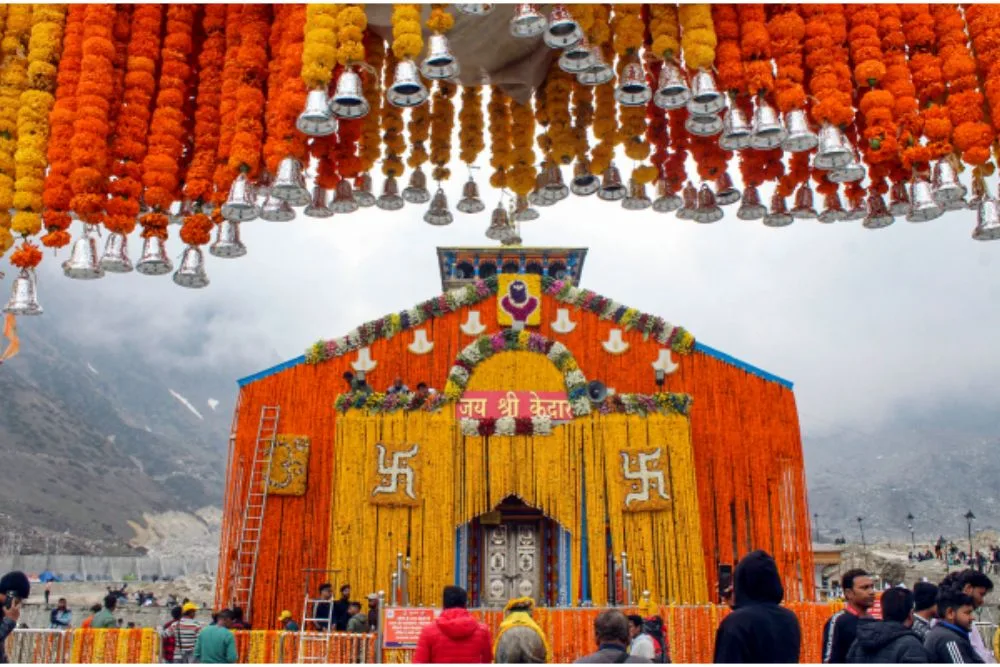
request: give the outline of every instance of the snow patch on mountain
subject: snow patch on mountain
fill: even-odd
[[[99,375],[98,371],[89,363],[86,364],[86,365],[89,371],[96,375]]]
[[[189,410],[196,416],[201,420],[205,420],[204,419],[203,415],[183,396],[177,392],[172,389],[168,389],[169,393]]]
[[[215,411],[220,402],[218,400],[213,398],[208,398],[207,403],[211,410]]]

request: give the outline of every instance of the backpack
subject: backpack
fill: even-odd
[[[659,617],[651,617],[644,622],[642,630],[644,634],[647,634],[653,641],[655,650],[654,663],[668,663],[670,662],[668,649],[662,619]]]

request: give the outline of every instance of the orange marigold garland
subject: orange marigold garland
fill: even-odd
[[[14,198],[16,171],[15,156],[17,149],[19,107],[22,94],[28,87],[27,60],[25,56],[31,29],[32,5],[11,5],[8,9],[7,19],[0,48],[3,63],[0,67],[0,255],[14,243],[11,233],[12,218],[9,211],[14,207]]]
[[[230,187],[238,172],[229,167],[229,157],[234,134],[238,94],[240,86],[241,73],[238,60],[241,38],[243,5],[226,5],[226,46],[222,76],[220,103],[220,127],[216,165],[213,176],[214,188],[213,216],[221,220],[220,207],[227,197]]]
[[[381,86],[386,53],[385,41],[372,30],[365,33],[364,45],[369,65],[375,70],[374,74],[363,71],[363,92],[370,105],[369,113],[364,118],[359,149],[360,168],[361,172],[369,172],[381,155],[380,125],[383,106],[383,93]]]
[[[673,194],[681,191],[687,178],[686,171],[686,163],[690,138],[685,126],[687,112],[683,109],[675,109],[668,112],[668,120],[671,152],[664,162],[661,168],[661,175],[665,181],[667,191]],[[756,153],[756,151],[743,151],[742,154],[751,153]]]
[[[775,105],[782,114],[805,108],[806,98],[803,82],[805,78],[803,58],[803,41],[805,37],[805,24],[797,5],[783,5],[775,9],[767,24],[767,29],[770,41],[771,50],[777,69],[777,76],[775,80]]]
[[[203,213],[203,205],[211,200],[213,193],[213,175],[217,157],[220,128],[220,97],[226,42],[226,5],[205,5],[202,26],[205,37],[198,59],[197,107],[194,130],[194,149],[184,186],[184,196],[195,204],[195,212],[185,217],[179,236],[185,244],[198,246],[209,243],[212,224],[210,218]]]
[[[490,86],[490,100],[488,104],[489,128],[491,143],[491,152],[490,163],[494,170],[490,178],[490,182],[493,187],[500,189],[507,187],[507,176],[512,164],[512,135],[511,102],[508,96],[497,86]]]
[[[916,95],[916,89],[912,81],[906,58],[906,42],[903,30],[900,5],[887,4],[880,7],[879,34],[882,44],[886,73],[882,81],[882,86],[893,95],[894,103],[892,110],[893,117],[898,129],[898,156],[902,159],[906,153],[906,149],[916,145],[920,134],[920,120]],[[892,160],[890,176],[895,183],[906,181],[912,170],[904,167],[901,161]]]
[[[736,7],[730,4],[712,4],[713,18],[718,41],[716,53],[716,64],[719,86],[731,95],[736,95],[746,92],[746,82],[740,46],[740,24]],[[664,5],[655,5],[656,8]]]
[[[507,186],[517,195],[527,196],[534,187],[536,178],[535,155],[533,148],[535,125],[535,119],[530,105],[511,101],[512,146],[511,157],[511,166],[507,180]]]
[[[737,12],[741,30],[741,51],[748,92],[753,96],[768,94],[774,89],[774,80],[771,61],[771,45],[766,23],[764,6],[759,4],[737,5]]]
[[[557,164],[570,164],[577,153],[577,136],[571,121],[570,100],[573,89],[574,79],[571,75],[561,70],[556,62],[550,66],[550,71],[545,83],[547,103],[549,110],[549,126],[546,133],[550,143],[547,156]]]
[[[387,177],[397,177],[402,175],[404,168],[402,156],[406,148],[406,141],[403,134],[404,124],[402,117],[403,111],[400,107],[390,104],[383,104],[381,119],[382,141],[385,147],[385,156],[382,166],[382,172]],[[386,72],[394,72],[398,60],[391,49],[386,52]]]
[[[124,81],[122,110],[116,119],[111,151],[113,160],[111,171],[115,178],[107,184],[110,197],[106,205],[107,213],[105,225],[110,232],[128,235],[133,231],[139,214],[142,189],[142,164],[147,151],[147,139],[153,99],[156,89],[157,64],[160,57],[160,37],[163,19],[163,6],[156,4],[135,5],[132,17],[132,23],[127,55],[127,67]]]
[[[902,156],[903,162],[919,169],[925,169],[929,161],[942,157],[952,151],[950,142],[952,127],[949,113],[943,103],[945,89],[941,61],[936,52],[935,43],[934,20],[927,4],[900,5],[900,14],[908,50],[908,64],[918,103],[920,116],[920,129],[927,143],[923,145],[916,143],[911,147],[904,146]]]
[[[44,182],[43,201],[45,207],[43,218],[47,232],[41,240],[45,246],[53,248],[65,247],[70,241],[69,229],[72,219],[69,213],[72,195],[69,178],[74,166],[70,150],[76,107],[76,89],[79,82],[82,54],[83,27],[86,9],[85,5],[71,5],[68,10],[56,83],[56,96],[50,117],[50,139],[48,145],[48,156],[49,168]]]
[[[437,86],[432,98],[431,111],[430,136],[431,150],[430,159],[434,167],[432,174],[433,179],[440,182],[446,180],[450,177],[450,170],[448,166],[451,156],[452,139],[454,127],[454,106],[452,99],[457,89],[456,85],[447,81],[438,81]]]
[[[468,165],[474,164],[485,146],[483,135],[484,129],[484,121],[481,96],[481,86],[465,86],[462,90],[462,106],[459,117],[460,132],[459,136],[460,146],[460,159]]]
[[[618,58],[617,68],[620,79],[626,66],[637,61],[636,55],[643,45],[644,33],[640,5],[621,4],[616,6],[612,26],[614,38],[613,45]],[[646,109],[642,106],[621,106],[620,113],[620,125],[618,129],[618,142],[624,145],[626,156],[635,161],[640,162],[649,158],[650,146],[646,139]],[[654,181],[657,174],[653,168],[640,166],[633,171],[632,178],[639,183],[645,184]]]
[[[288,23],[280,54],[282,84],[276,109],[276,131],[279,141],[277,148],[297,159],[301,164],[308,164],[308,138],[296,129],[297,118],[304,105],[307,93],[305,82],[299,75],[304,51],[304,37],[308,11],[305,5],[291,5],[287,19]],[[277,168],[272,156],[268,155],[265,147],[265,162],[272,174]]]
[[[651,166],[654,171],[654,180],[662,176],[668,156],[667,150],[670,143],[666,111],[655,104],[651,101],[647,106],[647,120],[646,137],[654,151],[650,157]],[[655,59],[650,65],[650,74],[653,81],[657,81],[664,62]]]
[[[974,4],[965,6],[965,17],[968,24],[968,30],[975,56],[979,76],[983,83],[982,87],[991,113],[991,120],[994,131],[1000,132],[1000,7],[992,4]]]
[[[594,174],[600,176],[611,164],[618,137],[617,129],[618,123],[617,115],[618,107],[614,98],[614,88],[610,85],[597,86],[595,93],[595,116],[593,124],[593,133],[598,143],[591,149],[591,167]],[[613,55],[610,45],[604,44],[603,55],[605,62],[611,62]]]
[[[236,124],[229,155],[229,166],[231,170],[245,172],[252,180],[257,177],[261,163],[263,141],[264,83],[268,66],[268,54],[266,46],[270,32],[270,9],[267,5],[250,5],[244,7],[241,19],[241,41],[237,59],[241,83],[237,92]]]
[[[425,103],[410,109],[410,115],[407,127],[410,145],[410,153],[406,162],[410,168],[415,169],[426,163],[429,157],[425,145],[429,137],[430,127],[430,105]],[[427,86],[426,79],[422,85]]]
[[[810,115],[817,124],[828,123],[844,129],[855,120],[851,92],[851,74],[847,62],[847,54],[834,30],[844,25],[843,5],[817,5],[803,4],[801,10],[806,21],[805,62],[809,72],[809,90],[815,102],[810,109]]]
[[[588,158],[588,143],[590,129],[593,123],[595,111],[593,102],[594,98],[593,87],[582,84],[577,80],[572,81],[572,95],[571,99],[573,119],[573,130],[575,137],[575,158],[587,164]]]

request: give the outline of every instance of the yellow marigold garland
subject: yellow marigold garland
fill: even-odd
[[[365,58],[365,52],[363,43],[364,35],[367,25],[367,18],[363,6],[353,4],[343,6],[337,17],[337,61],[341,66],[346,66],[352,63],[363,62]]]
[[[358,153],[361,172],[368,172],[379,158],[381,154],[380,125],[383,111],[383,99],[381,84],[386,52],[384,40],[374,32],[368,31],[365,35],[363,47],[367,55],[367,62],[375,70],[374,74],[363,72],[363,93],[370,106],[369,112],[364,118]]]
[[[491,138],[491,155],[490,164],[495,169],[490,178],[491,186],[500,189],[507,187],[507,173],[511,166],[512,156],[512,132],[511,105],[509,97],[497,86],[490,86],[490,100],[488,106],[490,140]]]
[[[0,256],[14,243],[10,230],[12,221],[9,211],[14,207],[14,198],[16,171],[15,154],[18,144],[18,118],[22,94],[28,87],[28,61],[24,54],[27,49],[32,19],[32,5],[12,5],[8,8],[3,38],[0,42],[0,54],[3,60],[0,70]]]
[[[676,5],[666,4],[651,4],[649,28],[652,40],[651,50],[654,55],[665,60],[674,60],[680,53],[680,27]]]
[[[535,124],[535,118],[529,105],[511,101],[512,142],[511,165],[507,180],[507,184],[516,194],[525,196],[531,192],[534,187],[537,173],[535,165],[535,153],[533,148]]]
[[[570,96],[573,89],[574,78],[559,67],[557,62],[553,61],[545,84],[546,92],[546,103],[549,114],[549,126],[546,133],[549,141],[548,156],[558,164],[570,164],[577,153],[577,135],[571,123],[570,106]]]
[[[454,26],[454,17],[445,10],[446,4],[432,4],[432,10],[427,22],[428,29],[436,33],[446,33]]]
[[[625,67],[631,62],[635,62],[635,57],[643,43],[644,28],[641,16],[641,6],[630,4],[616,4],[612,27],[614,38],[614,49],[618,56],[618,75],[621,80]],[[649,156],[650,148],[646,136],[646,107],[624,106],[620,108],[620,126],[618,130],[618,142],[624,144],[626,155],[633,160],[640,161],[644,160]],[[639,170],[633,176],[638,182],[647,183],[655,179],[656,171],[648,168]]]
[[[591,166],[594,174],[599,175],[610,166],[618,136],[616,130],[618,125],[617,116],[618,106],[614,98],[614,88],[610,85],[597,86],[595,94],[595,118],[593,124],[593,130],[595,138],[598,142],[591,152]],[[604,57],[607,63],[611,61],[612,53],[610,45],[604,44]]]
[[[410,168],[416,169],[425,163],[429,158],[426,148],[424,144],[428,140],[430,131],[430,104],[422,104],[410,109],[410,117],[407,127],[410,144],[410,152],[407,163]]]
[[[462,92],[462,107],[459,114],[460,134],[460,160],[469,165],[474,164],[485,145],[483,136],[484,126],[481,93],[481,86],[464,86]]]
[[[393,40],[392,49],[397,58],[401,60],[417,58],[423,48],[423,41],[420,20],[420,9],[418,4],[394,4],[392,14]]]
[[[645,28],[642,20],[640,4],[617,4],[613,4],[614,12],[612,23],[613,46],[616,53],[622,58],[636,55],[642,45]]]
[[[594,107],[593,102],[594,96],[593,87],[582,84],[574,79],[572,91],[573,129],[575,136],[575,157],[580,160],[587,160],[587,155],[589,131],[594,119]]]
[[[325,89],[331,81],[333,69],[337,62],[338,55],[337,40],[337,18],[340,7],[334,4],[308,4],[307,11],[304,43],[303,47],[301,75],[307,89]]]
[[[403,173],[404,167],[401,157],[406,150],[406,140],[403,134],[404,126],[402,117],[403,109],[391,104],[383,104],[381,119],[382,138],[385,148],[386,155],[382,165],[382,171],[385,176],[398,176]],[[386,54],[386,72],[393,72],[398,61],[394,52],[390,49]]]
[[[715,49],[717,41],[711,14],[711,6],[707,4],[693,4],[689,5],[680,5],[678,9],[679,20],[682,29],[681,46],[684,61],[687,67],[693,70],[712,68],[715,58]]]
[[[457,89],[454,83],[446,81],[438,81],[437,87],[432,99],[430,131],[431,149],[430,160],[435,166],[431,177],[438,181],[447,180],[450,176],[449,164],[451,156],[451,144],[454,127],[454,106],[452,99]]]

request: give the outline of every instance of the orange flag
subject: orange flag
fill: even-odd
[[[8,339],[9,344],[0,356],[0,363],[14,357],[19,351],[20,346],[16,328],[16,320],[14,314],[6,314],[3,335]]]

